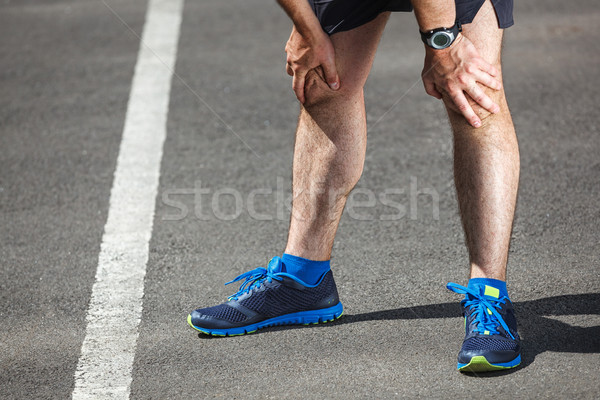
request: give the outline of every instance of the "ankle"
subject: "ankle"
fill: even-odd
[[[467,285],[469,289],[474,289],[479,291],[483,286],[484,294],[499,298],[508,297],[507,286],[505,281],[491,278],[471,278]],[[489,293],[496,293],[492,294]]]
[[[497,280],[502,281],[506,281],[506,265],[487,266],[483,266],[473,263],[472,262],[470,272],[470,279],[479,278],[484,278]]]
[[[283,271],[293,276],[310,285],[314,285],[318,283],[322,276],[330,270],[330,260],[320,261],[316,261],[293,255],[284,253],[281,258],[283,265]]]

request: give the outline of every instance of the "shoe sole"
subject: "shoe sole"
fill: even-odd
[[[315,325],[317,324],[331,322],[339,318],[343,315],[343,307],[341,302],[335,306],[323,309],[286,314],[281,316],[272,318],[253,324],[245,326],[226,329],[209,329],[196,326],[192,323],[191,315],[188,314],[187,321],[190,326],[201,333],[213,336],[225,337],[226,336],[239,336],[256,332],[258,330],[267,327],[289,325]]]
[[[514,368],[518,366],[521,362],[521,356],[519,355],[513,360],[509,362],[505,363],[499,363],[493,364],[489,363],[485,356],[473,356],[469,363],[465,364],[458,363],[457,366],[458,370],[462,372],[488,372],[493,371],[504,370]]]

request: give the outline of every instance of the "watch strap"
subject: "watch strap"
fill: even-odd
[[[428,40],[429,39],[437,32],[439,32],[444,31],[453,33],[454,37],[454,40],[456,40],[458,33],[462,31],[462,25],[457,21],[453,26],[448,28],[444,27],[437,28],[426,32],[423,32],[419,30],[423,43],[429,45]]]

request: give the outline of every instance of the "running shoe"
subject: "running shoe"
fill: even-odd
[[[465,338],[458,356],[457,370],[464,372],[480,372],[500,370],[513,368],[519,365],[521,361],[520,350],[520,340],[517,330],[517,324],[512,303],[506,296],[499,297],[499,290],[491,286],[485,285],[469,288],[453,283],[448,283],[447,288],[456,293],[465,294],[465,298],[461,303],[465,324]]]
[[[187,321],[191,327],[205,334],[217,336],[236,336],[254,332],[259,329],[272,326],[298,324],[308,325],[332,321],[340,317],[343,311],[331,270],[327,271],[315,285],[310,285],[283,271],[281,257],[274,257],[269,263],[267,268],[258,268],[240,275],[228,284],[243,280],[238,292],[230,296],[225,303],[212,307],[194,310],[188,317]]]

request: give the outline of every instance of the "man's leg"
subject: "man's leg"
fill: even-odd
[[[333,92],[322,78],[322,70],[311,70],[306,77],[305,102],[301,110],[296,137],[293,171],[293,208],[286,254],[272,259],[266,269],[259,268],[240,275],[232,282],[245,279],[238,292],[229,297],[229,301],[216,306],[194,310],[188,317],[188,323],[194,328],[206,334],[223,336],[250,333],[267,326],[291,324],[310,324],[330,321],[340,317],[344,311],[328,264],[335,234],[347,196],[361,176],[366,148],[366,126],[363,90],[380,38],[390,13],[381,15],[369,23],[350,31],[334,34],[332,40],[336,54],[336,64],[341,83],[339,90]]]
[[[465,295],[462,305],[465,319],[465,339],[458,357],[458,369],[462,371],[479,372],[513,368],[520,364],[520,342],[512,304],[509,300],[505,282],[508,252],[517,193],[519,174],[519,156],[517,140],[504,92],[485,89],[487,93],[500,107],[500,112],[496,114],[489,113],[471,101],[472,106],[482,121],[482,126],[476,129],[470,126],[462,115],[454,110],[451,103],[445,99],[454,135],[454,174],[461,216],[469,254],[471,278],[466,288],[452,283],[448,284],[448,289]],[[500,59],[501,55],[502,31],[498,26],[495,13],[491,4],[488,0],[482,7],[472,23],[463,26],[463,33],[475,46],[483,58],[501,71]]]
[[[382,32],[390,13],[383,13],[373,21],[350,31],[335,34],[331,37],[336,53],[336,63],[341,80],[341,88],[335,92],[329,89],[316,71],[308,74],[306,88],[306,102],[301,110],[296,135],[293,166],[293,202],[288,240],[285,253],[311,260],[329,260],[337,227],[348,195],[361,176],[365,157],[367,132],[363,87],[369,73]]]
[[[482,120],[482,127],[476,129],[470,126],[462,115],[447,107],[454,135],[454,175],[460,209],[470,260],[471,278],[492,278],[505,281],[507,259],[517,194],[519,175],[519,156],[517,140],[509,109],[506,100],[504,90],[496,91],[487,88],[486,93],[500,106],[500,113],[491,114],[472,102],[474,109]],[[501,71],[501,50],[503,30],[499,29],[493,7],[488,0],[482,7],[472,23],[463,26],[463,33],[476,47],[484,59],[495,66]]]

